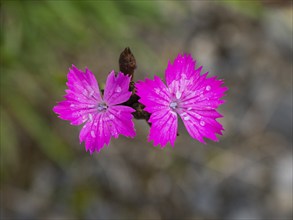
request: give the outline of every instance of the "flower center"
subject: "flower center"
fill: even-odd
[[[99,103],[97,107],[97,109],[99,112],[104,111],[109,107],[104,103]]]
[[[170,109],[171,107],[174,111],[178,106],[178,103],[176,101],[172,101],[169,106],[170,106]]]

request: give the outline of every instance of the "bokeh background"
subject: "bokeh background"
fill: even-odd
[[[215,1],[30,1],[8,1],[1,1],[1,192],[1,219],[180,219],[292,219],[292,1],[247,1],[243,0]],[[156,75],[163,76],[168,60],[172,61],[180,52],[190,53],[211,76],[217,75],[224,80],[229,89],[225,98],[227,102],[218,110],[226,117],[219,119],[226,129],[218,144],[208,140],[208,145],[203,145],[190,137],[180,121],[179,134],[174,149],[169,145],[163,150],[146,141],[149,128],[145,121],[135,121],[137,135],[135,139],[120,138],[111,141],[110,146],[91,156],[78,141],[79,127],[74,127],[56,117],[51,108],[63,97],[68,69],[73,63],[82,70],[86,66],[94,72],[101,86],[112,69],[118,71],[118,57],[128,45],[136,58],[138,67],[135,74],[135,81]]]

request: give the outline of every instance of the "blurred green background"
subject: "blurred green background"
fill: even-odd
[[[292,1],[282,1],[133,1],[2,1],[1,6],[1,177],[1,219],[208,219],[292,219]],[[135,139],[120,138],[112,141],[109,147],[91,156],[78,141],[79,128],[57,118],[51,108],[64,96],[67,69],[73,64],[83,70],[86,66],[94,72],[101,86],[112,69],[118,71],[118,57],[128,45],[136,57],[138,67],[135,74],[135,81],[156,75],[163,76],[168,60],[173,60],[179,52],[191,53],[210,75],[217,75],[224,80],[229,89],[226,97],[227,103],[219,109],[225,117],[219,121],[224,124],[225,131],[219,143],[210,142],[205,146],[190,138],[181,122],[179,126],[179,136],[173,149],[169,145],[163,150],[156,148],[146,141],[149,128],[145,121],[135,121],[137,135]]]

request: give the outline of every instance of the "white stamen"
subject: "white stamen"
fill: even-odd
[[[172,109],[176,109],[177,107],[177,103],[176,102],[172,102],[171,101],[170,106]]]
[[[99,105],[98,103],[97,109],[98,111],[102,111],[107,109],[107,105],[104,103],[100,103]]]

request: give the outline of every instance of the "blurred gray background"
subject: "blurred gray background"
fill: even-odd
[[[200,219],[292,219],[292,1],[248,1],[242,0],[220,1],[47,1],[1,1],[1,191],[1,219]],[[169,59],[173,61],[179,52],[190,53],[210,76],[217,75],[224,80],[229,89],[225,98],[227,102],[218,110],[226,117],[219,119],[226,129],[218,144],[210,141],[205,146],[190,137],[180,121],[179,136],[173,149],[169,144],[165,149],[156,148],[146,141],[149,129],[145,121],[135,121],[137,135],[134,140],[123,137],[111,141],[110,146],[91,156],[79,142],[78,137],[80,127],[74,127],[61,120],[53,113],[52,108],[63,97],[68,69],[73,63],[82,70],[86,66],[94,72],[102,88],[108,73],[113,69],[118,71],[118,57],[128,45],[136,58],[138,67],[135,74],[135,80],[150,78],[155,74],[163,77]]]

